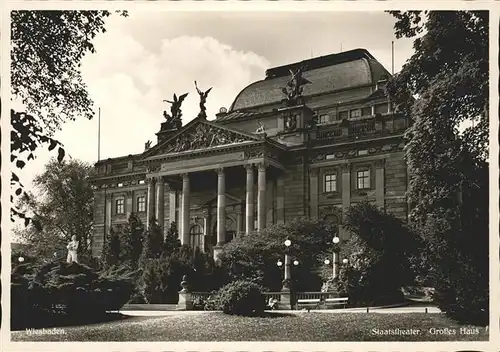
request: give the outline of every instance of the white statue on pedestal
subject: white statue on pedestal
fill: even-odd
[[[77,251],[79,243],[76,239],[76,235],[73,235],[71,240],[68,244],[67,247],[68,251],[67,260],[68,263],[72,263],[73,262],[78,263],[77,255]]]

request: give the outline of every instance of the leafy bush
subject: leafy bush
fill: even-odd
[[[278,291],[282,289],[283,269],[276,265],[277,261],[284,259],[285,250],[284,241],[288,238],[292,243],[288,253],[299,261],[299,265],[292,268],[293,287],[299,291],[305,291],[320,290],[322,279],[318,272],[323,264],[319,259],[331,252],[332,245],[331,241],[337,230],[336,227],[325,221],[318,221],[306,219],[296,219],[288,223],[270,226],[263,230],[247,235],[238,236],[225,246],[219,258],[229,277],[229,281],[240,280],[246,280],[251,281],[272,291]]]
[[[352,234],[350,240],[342,246],[342,255],[348,258],[348,264],[341,267],[338,278],[332,284],[334,288],[339,294],[348,296],[350,304],[360,305],[365,304],[386,304],[400,302],[403,298],[401,287],[412,284],[415,276],[413,271],[411,258],[415,255],[421,245],[417,238],[396,218],[392,215],[384,213],[367,201],[350,207],[346,215],[346,227]]]
[[[184,246],[175,250],[169,255],[165,255],[156,259],[149,259],[145,261],[143,271],[141,283],[141,290],[145,299],[149,303],[168,303],[172,304],[178,302],[178,291],[181,289],[180,284],[183,276],[188,275],[190,290],[195,291],[210,291],[220,287],[219,273],[220,269],[216,268],[213,258],[209,255],[198,251],[193,252],[190,247]]]
[[[13,269],[11,279],[11,320],[13,329],[26,327],[28,323],[30,327],[39,326],[47,326],[56,316],[63,315],[74,318],[89,317],[98,317],[109,311],[120,309],[129,299],[133,289],[133,285],[128,267],[116,267],[106,272],[99,273],[84,265],[76,263],[56,262],[51,262],[37,269],[28,264],[16,265]]]
[[[488,228],[488,224],[484,221],[479,221],[469,227],[468,232],[463,229],[457,229],[455,225],[443,216],[428,217],[421,233],[428,245],[427,255],[432,267],[430,273],[435,291],[432,298],[438,305],[438,307],[450,317],[460,322],[472,324],[487,325],[489,321],[489,285]]]
[[[226,285],[220,289],[216,297],[216,306],[226,314],[240,315],[249,316],[263,314],[265,307],[265,298],[259,285],[249,281],[241,280],[237,280]]]
[[[193,301],[193,310],[205,310],[205,307],[207,303],[207,300],[202,298],[203,297],[196,297]]]

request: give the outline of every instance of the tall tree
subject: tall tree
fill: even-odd
[[[488,66],[489,16],[487,11],[467,11],[405,12],[391,11],[396,19],[395,29],[397,37],[416,37],[414,43],[414,53],[401,70],[388,84],[389,95],[400,111],[411,117],[412,123],[407,132],[406,159],[409,172],[409,185],[407,194],[411,207],[411,221],[426,242],[426,264],[430,269],[429,281],[436,286],[438,304],[450,315],[461,320],[472,320],[487,321],[488,313],[488,163],[488,99],[489,93]]]
[[[93,39],[100,33],[105,32],[105,19],[112,14],[108,11],[11,11],[11,97],[23,104],[25,111],[21,112],[11,110],[11,160],[19,170],[29,161],[35,158],[35,150],[42,145],[48,145],[50,151],[58,146],[58,161],[63,160],[65,152],[61,143],[53,138],[53,134],[58,130],[65,121],[83,117],[91,119],[93,115],[93,103],[88,94],[86,86],[82,78],[80,68],[81,59],[88,53],[94,53]],[[13,172],[11,179],[11,185],[16,188],[15,196],[28,196],[23,191],[23,186],[18,176]],[[12,219],[17,216],[31,220],[14,205],[11,209]],[[127,12],[119,11],[122,15],[127,16]],[[13,205],[18,203],[12,196]]]
[[[129,216],[127,224],[124,227],[120,235],[121,251],[121,261],[129,264],[132,269],[137,269],[140,257],[143,249],[144,227],[143,223],[137,215],[132,212]]]
[[[44,172],[34,178],[34,184],[36,191],[36,195],[33,193],[22,201],[20,207],[28,213],[33,213],[42,227],[37,229],[34,225],[18,230],[18,234],[28,246],[33,255],[46,257],[51,256],[56,252],[65,252],[65,244],[61,247],[62,243],[67,243],[73,235],[76,235],[80,243],[78,250],[81,257],[90,257],[91,251],[91,242],[93,227],[93,208],[94,202],[93,191],[89,182],[93,172],[92,166],[83,162],[73,159],[60,162],[52,158],[45,167]]]

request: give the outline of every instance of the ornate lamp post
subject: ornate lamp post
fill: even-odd
[[[333,279],[337,278],[338,277],[339,269],[339,255],[340,249],[338,245],[340,241],[340,238],[337,236],[335,236],[332,241],[334,245],[333,252]]]
[[[291,290],[291,259],[288,253],[292,242],[288,239],[284,241],[285,249],[285,254],[284,263],[279,259],[277,263],[278,267],[285,266],[284,271],[284,277],[282,289],[280,305],[288,309],[292,309],[292,305]],[[296,266],[299,264],[298,260],[294,260],[292,264]]]
[[[339,256],[340,248],[338,245],[340,241],[340,239],[336,234],[332,241],[334,245],[333,252],[333,269],[332,278],[334,279],[338,277],[339,271]],[[324,262],[327,266],[328,265],[330,264],[330,260],[325,258]],[[347,263],[347,259],[344,259],[343,262],[345,264]]]
[[[289,255],[288,256],[289,247],[291,246],[291,242],[288,238],[284,243],[285,247],[285,251],[284,266],[285,264],[284,273],[284,277],[282,291],[289,291],[290,289],[291,275],[291,259]],[[280,268],[283,264],[284,263],[280,261],[282,260],[278,260],[277,264]]]

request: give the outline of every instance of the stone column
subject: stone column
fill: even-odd
[[[236,235],[238,236],[242,233],[244,232],[243,227],[243,214],[241,209],[236,211],[237,218],[236,216],[237,221],[236,228],[237,228]]]
[[[179,239],[181,242],[182,244],[182,237],[183,215],[183,207],[182,203],[183,195],[182,188],[179,192],[179,197],[178,201],[179,205],[178,214],[178,220],[177,225],[178,229]]]
[[[182,225],[181,245],[189,245],[190,241],[190,231],[189,227],[190,219],[190,188],[189,175],[185,172],[182,176],[182,217],[181,221]]]
[[[154,216],[155,214],[154,209],[155,211],[155,180],[152,178],[148,178],[147,199],[147,217],[146,221],[147,223],[147,227],[149,228],[151,220]]]
[[[318,179],[318,169],[316,168],[312,168],[309,170],[310,184],[310,214],[309,214],[311,219],[316,220],[318,219],[318,194],[319,190]]]
[[[351,190],[351,177],[350,170],[351,166],[347,161],[342,167],[342,213],[344,214],[350,206]],[[347,231],[340,225],[339,232],[340,239],[346,240],[348,236]]]
[[[176,195],[176,191],[172,185],[168,185],[169,193],[169,216],[170,222],[169,227],[171,223],[176,221],[176,211],[177,205],[176,201],[177,201]],[[178,226],[179,225],[177,221],[177,228]]]
[[[246,230],[246,234],[250,234],[254,229],[254,194],[253,190],[254,186],[254,182],[253,165],[249,164],[250,165],[245,165],[246,173]]]
[[[164,183],[163,176],[162,178],[161,176],[157,178],[156,183],[156,211],[155,215],[159,225],[162,230],[163,234],[165,233],[164,222]]]
[[[209,225],[208,210],[204,215],[203,221],[204,223],[203,234],[203,238],[201,248],[202,246],[201,251],[204,252],[205,252],[205,245],[206,239],[209,234]]]
[[[226,215],[225,208],[226,204],[225,193],[225,176],[223,167],[216,170],[218,176],[217,197],[217,243],[214,247],[213,252],[214,260],[217,260],[222,249],[223,244],[226,242]]]
[[[258,212],[257,217],[258,215],[257,224],[258,230],[263,230],[266,226],[266,170],[266,166],[263,162],[258,165],[258,197],[257,201],[258,205]]]
[[[276,192],[276,223],[279,224],[284,224],[285,220],[284,207],[284,180],[282,176],[283,175],[279,175],[277,179]]]
[[[107,194],[105,200],[106,198],[106,210],[105,208],[106,214],[106,223],[105,225],[106,229],[106,233],[109,233],[112,223],[112,194]]]
[[[385,206],[385,190],[384,169],[385,161],[386,160],[382,159],[381,160],[377,160],[375,163],[376,168],[375,175],[375,179],[376,187],[375,191],[376,197],[376,202],[377,206],[384,210]]]
[[[271,179],[267,181],[266,192],[266,206],[267,210],[266,221],[266,227],[272,225],[274,222],[274,216],[275,218],[274,209],[274,199],[275,195],[274,186],[274,181],[275,180]]]
[[[226,214],[225,209],[226,205],[225,192],[225,177],[224,170],[225,169],[221,168],[217,170],[218,179],[217,198],[217,246],[223,245],[226,241]]]

